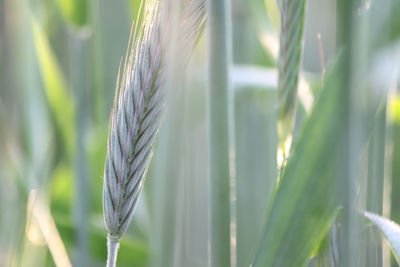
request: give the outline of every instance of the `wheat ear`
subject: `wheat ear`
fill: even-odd
[[[291,136],[294,125],[297,97],[298,80],[302,50],[302,43],[303,29],[305,14],[305,0],[278,0],[280,15],[280,38],[279,73],[278,87],[279,97],[278,122],[278,128],[279,146],[283,153],[284,160],[286,159],[291,140]]]
[[[143,183],[144,172],[148,161],[157,131],[161,114],[164,108],[162,100],[161,90],[159,90],[161,65],[159,34],[157,24],[159,16],[159,3],[154,1],[154,5],[148,6],[144,15],[142,27],[136,37],[136,30],[132,41],[128,46],[128,54],[125,60],[123,73],[120,80],[120,71],[118,74],[114,104],[111,112],[107,148],[107,153],[104,172],[103,199],[103,210],[105,223],[108,233],[108,255],[107,266],[115,266],[119,244],[119,240],[127,228],[132,218],[134,211]]]
[[[119,240],[130,224],[143,183],[145,174],[145,170],[149,163],[153,145],[158,132],[161,117],[165,108],[163,62],[167,47],[168,27],[165,28],[164,18],[168,17],[167,10],[165,2],[154,0],[145,5],[143,19],[139,32],[135,29],[129,44],[121,78],[119,70],[117,81],[115,97],[110,119],[106,159],[104,173],[103,198],[103,210],[105,223],[108,233],[108,253],[107,266],[115,266],[119,244]],[[183,10],[193,11],[193,13],[187,12],[181,24],[183,31],[179,36],[185,47],[188,56],[201,31],[205,14],[198,16],[202,10],[202,4],[198,6],[195,0],[185,2]],[[185,33],[186,29],[197,32],[189,38]]]

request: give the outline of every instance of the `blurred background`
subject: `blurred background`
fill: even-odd
[[[108,124],[119,63],[126,50],[131,24],[136,19],[140,0],[0,0],[0,266],[104,266],[106,259],[106,234],[102,213],[102,188]],[[202,36],[190,62],[185,78],[185,87],[177,102],[180,107],[171,110],[177,119],[163,123],[141,197],[131,225],[122,240],[117,266],[208,266],[209,198],[206,104],[205,41]],[[236,217],[234,243],[237,249],[234,261],[239,266],[249,266],[261,232],[268,200],[277,176],[277,135],[276,123],[277,94],[276,61],[278,54],[279,14],[275,0],[232,0],[233,62],[232,73],[235,107],[236,183],[233,213]],[[381,88],[389,91],[374,141],[375,159],[364,166],[374,165],[382,190],[367,192],[368,204],[375,211],[400,223],[400,101],[397,83],[400,58],[400,2],[392,0],[370,1],[360,1],[359,13],[370,12],[365,23],[370,31],[364,46],[371,58],[365,63],[379,98]],[[336,0],[307,0],[303,57],[296,127],[294,139],[312,106],[314,97],[321,89],[321,73],[336,56]]]

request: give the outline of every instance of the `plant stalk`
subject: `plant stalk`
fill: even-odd
[[[108,249],[107,258],[107,267],[115,267],[116,265],[117,257],[119,246],[119,239],[114,237],[109,234],[107,236],[107,245]]]
[[[341,230],[339,241],[339,266],[348,267],[359,266],[361,258],[360,249],[361,231],[362,219],[358,211],[365,205],[362,202],[365,185],[361,179],[362,176],[360,168],[361,156],[363,145],[366,141],[365,129],[366,125],[364,114],[366,108],[364,104],[365,100],[366,76],[367,71],[364,67],[368,65],[368,49],[366,45],[368,38],[368,29],[365,20],[365,15],[357,15],[358,2],[354,0],[341,0],[337,2],[337,12],[338,16],[337,21],[337,45],[338,49],[343,49],[342,57],[340,67],[341,72],[338,80],[340,83],[342,102],[343,118],[345,134],[345,139],[343,144],[342,167],[340,176],[342,179],[341,183],[343,207],[342,211]]]
[[[229,76],[230,50],[230,34],[229,30],[230,16],[229,0],[213,0],[208,2],[208,59],[209,83],[208,90],[209,112],[210,172],[211,224],[211,266],[215,267],[222,266],[231,266],[230,257],[230,188],[229,129],[229,107],[232,102],[229,99],[229,84],[228,80]]]
[[[395,221],[400,221],[400,207],[394,203],[400,203],[400,179],[398,179],[400,176],[400,122],[395,120],[391,127],[391,143],[392,141],[390,164],[391,164],[390,171],[390,178],[391,194],[390,198],[392,205],[391,204],[390,217]],[[391,256],[391,267],[397,266],[396,262],[393,256]],[[399,97],[400,93],[400,89],[397,89],[395,93],[395,97]],[[397,87],[399,88],[400,84],[399,80]]]
[[[89,193],[87,183],[88,171],[87,167],[88,165],[87,161],[85,143],[84,145],[87,121],[87,93],[85,88],[88,88],[86,76],[87,72],[86,68],[87,60],[85,56],[87,45],[87,38],[77,32],[72,32],[70,36],[70,43],[71,49],[70,53],[71,63],[71,79],[75,92],[75,96],[77,105],[76,120],[76,130],[75,159],[75,190],[76,190],[74,207],[75,211],[75,222],[77,226],[76,235],[77,239],[78,255],[76,259],[76,264],[80,266],[88,266],[88,250],[89,245],[88,236],[88,195]]]

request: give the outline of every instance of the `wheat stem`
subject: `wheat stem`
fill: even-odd
[[[209,4],[208,14],[209,32],[208,38],[209,42],[208,62],[209,66],[209,100],[209,129],[210,147],[209,151],[210,155],[211,205],[211,266],[215,267],[222,266],[231,266],[230,257],[231,244],[230,243],[230,177],[229,138],[229,105],[232,104],[229,97],[230,91],[228,79],[229,79],[230,49],[230,34],[229,30],[230,16],[229,1],[225,0],[211,0]]]
[[[366,22],[367,16],[362,16],[357,14],[358,6],[359,2],[355,0],[339,0],[337,3],[337,48],[343,49],[340,62],[340,70],[337,80],[340,84],[341,104],[337,109],[341,109],[344,115],[342,119],[345,132],[345,138],[342,150],[342,160],[340,177],[341,181],[343,208],[341,212],[341,231],[339,241],[339,266],[347,267],[359,265],[360,253],[359,247],[362,234],[360,230],[363,219],[359,213],[360,208],[364,208],[364,204],[360,204],[365,195],[360,189],[365,187],[363,183],[364,179],[360,167],[364,148],[366,123],[364,100],[366,93],[367,68],[369,55],[367,46],[365,44],[369,37]]]
[[[87,266],[88,264],[89,247],[88,243],[88,202],[88,191],[87,180],[88,176],[86,150],[84,137],[86,132],[87,118],[87,95],[85,90],[88,86],[86,82],[87,73],[86,69],[88,65],[85,56],[88,48],[86,37],[73,32],[70,37],[71,55],[71,78],[72,84],[76,93],[77,106],[76,117],[76,137],[75,160],[75,186],[76,190],[74,208],[75,206],[75,222],[77,226],[76,231],[78,254],[76,258],[76,265],[81,266]]]
[[[109,234],[108,233],[107,240],[108,253],[107,256],[107,267],[114,267],[116,266],[117,256],[119,248],[119,242],[118,238],[114,237]]]

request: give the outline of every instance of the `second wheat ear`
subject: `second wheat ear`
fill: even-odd
[[[104,171],[103,200],[103,211],[105,223],[108,233],[108,253],[107,266],[115,266],[120,239],[130,224],[143,185],[145,173],[160,124],[160,119],[165,109],[165,73],[163,64],[168,44],[168,23],[164,23],[168,15],[169,5],[167,1],[150,0],[145,6],[141,25],[138,31],[134,30],[129,43],[122,74],[118,73],[114,102],[110,118],[106,159]],[[188,57],[199,35],[202,31],[205,19],[205,0],[183,0],[182,5],[182,20],[178,20],[181,30],[178,34],[179,46],[184,54],[183,59]]]

